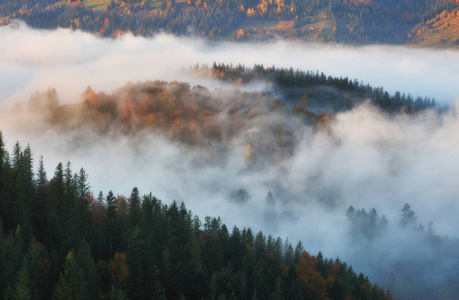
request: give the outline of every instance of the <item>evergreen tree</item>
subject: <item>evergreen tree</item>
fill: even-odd
[[[117,243],[119,237],[118,222],[117,217],[118,209],[116,201],[112,191],[109,191],[106,197],[106,215],[104,225],[105,231],[105,235],[107,239],[108,247],[107,246],[108,253],[108,257],[112,258],[117,248],[118,248]]]
[[[37,230],[37,236],[41,238],[44,234],[45,230],[46,210],[47,188],[48,181],[45,169],[44,170],[43,155],[39,161],[39,165],[37,175],[35,182],[36,190],[36,196],[31,206],[33,224]]]
[[[10,297],[7,297],[13,300],[28,300],[32,299],[32,297],[30,289],[29,278],[26,265],[18,273],[11,292],[10,293]]]
[[[87,288],[87,283],[84,277],[84,274],[81,269],[78,265],[76,261],[72,252],[70,251],[67,256],[65,260],[63,272],[60,273],[59,280],[54,288],[53,299],[58,300],[83,300],[88,299]]]
[[[407,202],[402,209],[401,212],[399,226],[405,228],[410,228],[412,229],[417,227],[417,217],[413,211],[412,211],[410,206]]]
[[[99,279],[99,275],[95,264],[93,258],[91,251],[88,244],[86,243],[85,239],[83,239],[75,252],[75,256],[76,264],[80,267],[85,279],[86,279],[87,285],[88,296],[93,299],[98,298]]]
[[[295,248],[294,255],[294,261],[297,262],[301,259],[300,258],[301,255],[304,251],[303,245],[302,245],[301,241],[299,241],[296,246]]]
[[[133,227],[139,224],[140,220],[140,198],[138,188],[134,187],[131,193],[129,200],[129,221],[131,225]]]

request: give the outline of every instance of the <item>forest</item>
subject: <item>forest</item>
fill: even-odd
[[[208,163],[221,163],[232,149],[233,142],[242,138],[245,144],[247,166],[251,168],[261,167],[267,164],[278,164],[294,155],[304,130],[313,130],[326,131],[333,121],[335,114],[353,109],[361,105],[370,105],[383,113],[394,116],[399,115],[414,116],[429,109],[441,111],[433,99],[419,97],[415,100],[410,96],[397,92],[392,96],[382,88],[377,88],[344,78],[335,78],[314,72],[293,71],[293,69],[279,69],[256,66],[252,69],[214,64],[212,68],[205,66],[191,68],[192,73],[202,77],[211,78],[234,83],[234,87],[221,88],[211,91],[200,85],[192,87],[187,83],[174,81],[168,82],[159,80],[125,84],[111,94],[95,91],[89,86],[82,94],[78,102],[70,104],[61,104],[56,90],[51,88],[31,95],[26,107],[19,102],[15,110],[18,116],[30,114],[37,116],[45,122],[45,126],[62,134],[69,133],[76,134],[75,146],[92,135],[84,132],[97,133],[106,136],[135,136],[146,132],[159,134],[169,139],[194,148],[200,148],[208,154],[202,159]],[[258,80],[272,85],[272,89],[257,91],[244,91],[239,88]],[[246,131],[255,126],[260,129],[257,136],[249,136]]]
[[[385,113],[403,113],[408,114],[417,113],[432,108],[445,111],[447,107],[437,107],[435,99],[416,97],[398,91],[391,95],[381,87],[373,87],[356,79],[327,76],[323,72],[295,70],[291,68],[266,67],[255,64],[252,68],[241,65],[236,66],[214,63],[211,68],[206,65],[193,67],[192,72],[202,77],[212,78],[233,83],[236,87],[258,82],[267,83],[272,85],[270,93],[292,107],[301,107],[317,114],[328,113],[335,113],[350,110],[367,101]]]
[[[6,149],[3,137],[0,131],[0,266],[0,294],[3,299],[266,299],[392,299],[391,295],[361,273],[357,275],[351,266],[340,260],[325,258],[320,251],[317,255],[308,254],[299,241],[295,249],[290,242],[246,228],[227,228],[218,217],[206,216],[203,221],[186,208],[184,203],[164,203],[150,193],[142,196],[137,188],[133,188],[130,196],[116,195],[111,191],[93,196],[85,169],[73,173],[70,162],[65,165],[59,163],[49,180],[44,167],[44,157],[40,158],[36,172],[32,150],[17,143],[11,153]],[[269,191],[266,202],[270,206],[272,199]]]
[[[115,37],[126,32],[130,32],[136,35],[149,36],[159,32],[166,32],[176,35],[185,35],[200,36],[213,40],[270,40],[279,38],[346,44],[415,44],[432,47],[457,47],[458,37],[454,33],[459,15],[457,4],[455,0],[406,0],[402,1],[388,0],[381,1],[329,0],[239,0],[235,1],[195,0],[125,0],[72,0],[64,1],[48,0],[44,1],[32,0],[4,0],[0,6],[0,24],[7,24],[15,19],[21,19],[34,28],[70,28],[83,30],[105,36]]]

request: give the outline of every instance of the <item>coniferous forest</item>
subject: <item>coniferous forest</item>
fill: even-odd
[[[5,147],[3,137],[0,133],[0,266],[0,294],[5,299],[234,299],[391,299],[390,294],[368,280],[364,274],[357,275],[352,267],[337,259],[327,259],[320,252],[316,255],[308,254],[300,241],[295,247],[286,240],[254,232],[249,228],[227,228],[220,218],[207,216],[202,220],[187,209],[184,203],[163,203],[150,193],[142,196],[136,187],[128,197],[116,195],[111,191],[93,196],[85,169],[73,173],[70,163],[57,165],[54,174],[46,174],[42,157],[35,171],[32,149],[16,144],[10,153]]]

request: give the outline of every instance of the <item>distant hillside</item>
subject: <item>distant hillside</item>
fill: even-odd
[[[423,46],[444,47],[456,46],[459,36],[456,32],[457,0],[335,0],[237,0],[233,1],[213,0],[129,0],[125,1],[111,0],[58,1],[54,0],[4,0],[0,6],[0,24],[7,24],[13,19],[24,19],[31,27],[42,28],[56,28],[61,27],[79,29],[106,36],[115,36],[127,32],[131,32],[136,35],[149,36],[157,32],[163,31],[179,35],[190,35],[203,36],[210,39],[241,40],[262,40],[279,38],[308,40],[329,43],[358,44],[382,43],[387,44],[411,44]]]
[[[444,11],[433,18],[428,20],[424,23],[419,24],[413,31],[413,38],[411,42],[412,44],[429,47],[455,47],[459,46],[459,9],[455,9],[450,11]]]

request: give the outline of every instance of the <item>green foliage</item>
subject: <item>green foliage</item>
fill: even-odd
[[[110,190],[105,198],[100,194],[96,203],[92,197],[84,170],[73,176],[68,162],[65,171],[61,162],[57,167],[53,178],[48,182],[41,158],[36,178],[24,175],[25,181],[17,180],[17,185],[9,185],[20,174],[28,174],[31,169],[30,148],[22,151],[18,143],[13,150],[17,168],[9,167],[5,160],[1,184],[12,190],[11,194],[21,195],[33,191],[14,216],[10,216],[8,225],[0,222],[0,294],[9,299],[150,299],[257,299],[299,299],[317,295],[327,295],[332,299],[358,296],[357,291],[364,292],[376,299],[391,299],[384,291],[365,280],[353,284],[360,289],[351,289],[340,283],[350,281],[358,276],[339,262],[329,262],[319,253],[318,257],[307,254],[299,242],[294,251],[287,239],[284,248],[281,238],[266,237],[261,231],[254,236],[250,228],[239,229],[235,226],[230,233],[220,218],[206,217],[203,223],[187,209],[182,202],[179,207],[175,201],[168,206],[150,194],[140,197],[138,190],[134,187],[128,203],[123,196],[115,197]],[[34,201],[45,205],[39,213],[23,214],[36,205]],[[336,284],[331,288],[322,282],[335,280]],[[30,224],[30,233],[25,232],[23,224]],[[2,209],[0,220],[9,216]],[[338,267],[345,270],[341,273],[331,272]],[[28,235],[36,235],[37,239]]]
[[[22,270],[18,272],[14,285],[9,298],[13,300],[28,300],[32,298],[31,295],[29,280],[26,267],[22,269]]]
[[[67,299],[83,300],[88,298],[87,289],[87,283],[85,279],[84,274],[81,268],[78,264],[72,252],[69,252],[66,258],[64,265],[64,270],[60,273],[59,280],[54,288],[53,299],[58,300],[69,300]]]

